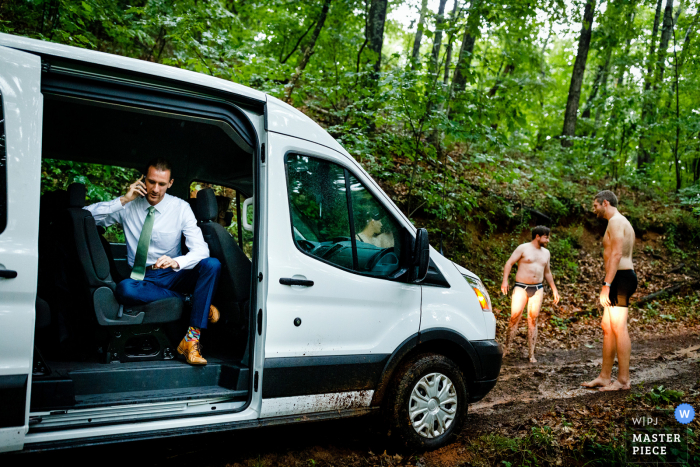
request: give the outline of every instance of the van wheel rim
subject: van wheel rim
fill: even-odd
[[[409,417],[415,431],[424,438],[435,438],[444,434],[452,424],[456,416],[458,400],[455,387],[448,377],[440,373],[431,373],[420,379],[413,388],[409,402]]]

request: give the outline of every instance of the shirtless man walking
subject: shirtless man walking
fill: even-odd
[[[515,284],[512,296],[512,307],[508,333],[502,357],[506,357],[508,350],[517,330],[524,309],[527,304],[528,310],[527,316],[528,326],[529,360],[533,363],[537,363],[534,356],[537,333],[537,319],[542,304],[544,292],[542,282],[544,276],[553,291],[555,306],[560,299],[550,268],[550,253],[545,247],[549,242],[550,229],[544,226],[537,226],[532,231],[533,241],[519,245],[505,264],[501,289],[503,294],[507,295],[509,287],[508,278],[514,264],[518,265]]]
[[[630,298],[637,289],[637,277],[633,268],[632,255],[635,237],[635,233],[631,223],[617,210],[618,202],[617,197],[610,191],[606,190],[598,193],[593,202],[594,211],[598,217],[609,221],[603,240],[605,272],[605,277],[599,298],[600,302],[604,307],[604,314],[602,320],[603,338],[603,360],[601,374],[596,379],[581,385],[590,388],[600,387],[600,391],[630,390],[629,366],[631,345],[627,327],[628,307]],[[616,353],[618,360],[618,375],[616,381],[612,382],[611,375]]]

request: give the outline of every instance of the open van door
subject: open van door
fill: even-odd
[[[0,452],[22,449],[27,431],[32,371],[38,259],[38,231],[43,97],[40,91],[41,64],[40,57],[0,46],[0,329],[5,331],[0,343]]]

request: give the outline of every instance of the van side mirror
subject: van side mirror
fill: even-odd
[[[417,229],[412,260],[411,275],[412,276],[410,282],[415,283],[419,283],[423,281],[427,275],[430,259],[428,233],[425,228]]]

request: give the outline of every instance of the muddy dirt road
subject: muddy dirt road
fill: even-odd
[[[32,453],[0,458],[0,465],[83,465],[244,466],[267,467],[292,465],[303,466],[327,465],[340,466],[405,465],[434,466],[454,466],[473,465],[474,447],[468,448],[469,441],[507,426],[516,428],[535,424],[544,414],[572,410],[595,414],[596,407],[605,411],[623,409],[630,393],[602,393],[581,388],[579,384],[596,376],[600,367],[601,343],[596,343],[590,347],[544,350],[538,354],[538,364],[531,364],[516,350],[505,360],[499,383],[486,399],[472,406],[466,427],[454,443],[434,453],[393,451],[380,432],[378,419],[373,416],[349,420],[260,429],[256,430],[94,447],[48,453]],[[659,385],[683,391],[688,395],[700,393],[700,327],[687,329],[676,335],[634,340],[631,366],[634,391],[644,392]]]

